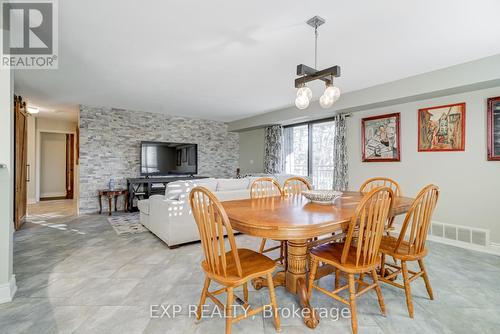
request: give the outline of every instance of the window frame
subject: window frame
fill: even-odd
[[[308,158],[307,165],[307,175],[312,178],[313,160],[313,148],[312,150],[313,142],[313,137],[312,133],[313,125],[323,123],[334,121],[335,121],[335,117],[327,117],[329,118],[317,119],[319,120],[308,121],[290,124],[283,126],[284,129],[289,128],[307,125],[308,127],[308,153],[307,160]]]

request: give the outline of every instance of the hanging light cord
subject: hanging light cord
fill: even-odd
[[[315,52],[314,66],[315,64],[314,68],[317,69],[317,51],[318,35],[318,27],[316,23],[315,28],[315,47],[314,54]]]

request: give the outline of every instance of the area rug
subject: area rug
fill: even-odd
[[[108,217],[108,221],[118,235],[123,235],[141,233],[149,231],[140,223],[139,213],[138,212],[112,217]]]

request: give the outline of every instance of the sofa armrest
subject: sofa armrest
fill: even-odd
[[[161,200],[166,199],[164,195],[160,195],[156,194],[158,195],[153,195],[149,196],[149,199],[159,199]]]

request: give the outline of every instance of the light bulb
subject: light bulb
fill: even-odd
[[[301,87],[297,90],[297,96],[304,95],[306,96],[308,100],[311,100],[312,96],[312,91],[309,87],[305,86]]]
[[[329,87],[328,85],[324,92],[324,95],[326,95],[336,101],[339,99],[340,95],[340,90],[338,87],[331,85]]]
[[[31,106],[27,107],[27,109],[28,113],[33,114],[38,114],[39,112],[39,108],[35,107],[32,107]]]
[[[331,97],[325,94],[324,94],[320,97],[319,102],[322,108],[328,108],[332,106],[334,102],[334,99]]]
[[[295,104],[298,109],[306,109],[309,105],[309,100],[306,95],[299,95],[295,100]]]

